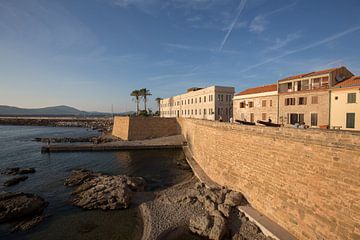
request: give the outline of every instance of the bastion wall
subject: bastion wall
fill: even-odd
[[[219,184],[241,192],[245,195],[253,207],[286,229],[299,239],[360,239],[360,134],[351,132],[312,129],[273,128],[258,126],[248,126],[210,121],[178,118],[178,123],[195,159],[210,178]]]
[[[184,118],[115,118],[113,134],[127,140],[131,140],[174,135],[179,133],[183,134],[187,141],[194,158],[207,175],[217,183],[243,193],[253,207],[283,227],[299,239],[360,239],[360,133],[343,131],[311,129],[275,128],[256,126],[249,126],[212,121]]]

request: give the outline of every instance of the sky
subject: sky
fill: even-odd
[[[135,103],[130,96],[132,89],[147,88],[151,90],[150,108],[156,110],[155,97],[164,98],[183,93],[190,87],[204,87],[213,85],[232,86],[238,91],[251,87],[273,83],[284,77],[332,67],[345,66],[356,75],[360,75],[360,0],[135,0],[0,0],[0,104],[30,108],[60,105],[68,105],[84,110],[110,112],[112,104],[115,112],[134,110]]]

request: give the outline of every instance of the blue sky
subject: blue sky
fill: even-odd
[[[152,99],[178,94],[193,86],[225,85],[234,86],[237,92],[245,88],[272,83],[283,77],[309,71],[345,65],[356,75],[360,75],[360,1],[354,0],[161,0],[0,0],[0,104],[28,107],[37,107],[66,104],[85,110],[110,111],[113,103],[115,111],[125,111],[133,109],[135,104],[128,94],[134,89],[146,87],[153,93]],[[150,107],[156,110],[155,103],[151,102]]]

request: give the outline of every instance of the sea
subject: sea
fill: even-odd
[[[10,187],[6,187],[2,184],[10,176],[0,175],[0,191],[34,193],[45,199],[49,204],[45,211],[46,218],[43,222],[27,232],[10,232],[10,226],[6,224],[0,224],[0,239],[82,239],[87,240],[96,239],[129,240],[141,238],[143,225],[137,205],[132,205],[129,209],[108,211],[96,210],[84,210],[71,205],[71,193],[73,189],[64,186],[64,181],[70,174],[72,170],[82,168],[113,175],[124,174],[130,176],[144,177],[148,184],[146,191],[150,192],[166,188],[185,180],[192,176],[192,172],[178,166],[179,161],[184,161],[184,156],[181,150],[140,150],[109,152],[95,152],[41,153],[42,143],[33,140],[39,137],[79,137],[96,136],[101,133],[89,129],[33,126],[10,126],[0,125],[0,169],[16,167],[24,168],[29,167],[35,168],[36,172],[32,174],[28,174],[29,178],[25,181]],[[180,237],[180,239],[200,239],[192,235]]]

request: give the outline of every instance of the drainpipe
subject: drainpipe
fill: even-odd
[[[329,129],[331,125],[331,102],[332,92],[333,91],[329,90],[329,114],[328,118],[329,124]]]
[[[277,82],[277,121],[278,125],[280,122],[280,118],[279,120],[280,116],[280,111],[279,113],[280,109],[279,96],[279,82]]]

